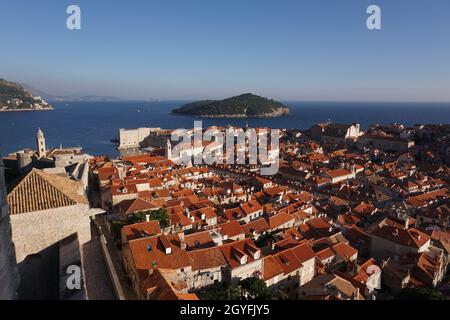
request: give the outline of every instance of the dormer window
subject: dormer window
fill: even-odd
[[[233,254],[235,259],[238,260],[241,265],[242,265],[246,264],[248,260],[248,256],[245,253],[238,249],[233,247],[232,250],[232,254]]]
[[[165,236],[160,236],[162,237],[159,237],[160,242],[163,249],[166,255],[168,255],[172,253],[172,250],[171,245],[169,241]]]
[[[280,258],[283,264],[288,266],[290,263],[288,259],[282,256]]]

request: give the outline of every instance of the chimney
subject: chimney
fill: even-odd
[[[149,276],[151,276],[154,272],[157,267],[157,263],[158,262],[154,261],[153,260],[151,268],[149,270]]]

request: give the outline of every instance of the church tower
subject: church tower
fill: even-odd
[[[19,278],[17,265],[15,255],[15,250],[12,241],[11,228],[6,197],[6,186],[4,174],[4,168],[2,159],[0,156],[0,300],[11,300],[17,298],[17,291],[19,283]]]
[[[46,154],[46,147],[44,134],[41,129],[39,129],[36,136],[37,146],[37,151],[39,159],[43,158]]]
[[[172,159],[172,146],[170,140],[167,139],[166,144],[166,158],[170,160]]]

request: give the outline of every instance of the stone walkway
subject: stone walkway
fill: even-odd
[[[91,225],[91,234],[92,238],[90,242],[85,244],[82,249],[83,253],[83,267],[85,271],[85,282],[87,295],[89,300],[115,300],[116,298],[115,294],[103,256],[100,247],[100,238],[94,225]]]
[[[113,238],[109,231],[103,218],[101,218],[96,220],[99,225],[100,225],[103,232],[107,241],[107,247],[110,255],[113,262],[126,299],[127,300],[137,300],[137,297],[134,291],[130,285],[127,281],[128,277],[125,272],[122,261],[122,256],[121,251],[117,249],[117,248],[114,244]]]

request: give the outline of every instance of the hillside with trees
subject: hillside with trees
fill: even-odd
[[[28,111],[47,110],[51,110],[54,108],[40,97],[35,97],[28,91],[22,86],[16,83],[12,82],[2,79],[0,79],[0,111]]]
[[[190,103],[172,111],[175,114],[181,114],[204,117],[221,118],[244,118],[259,117],[264,118],[288,115],[290,111],[288,107],[279,102],[249,93],[221,100],[206,100]]]

